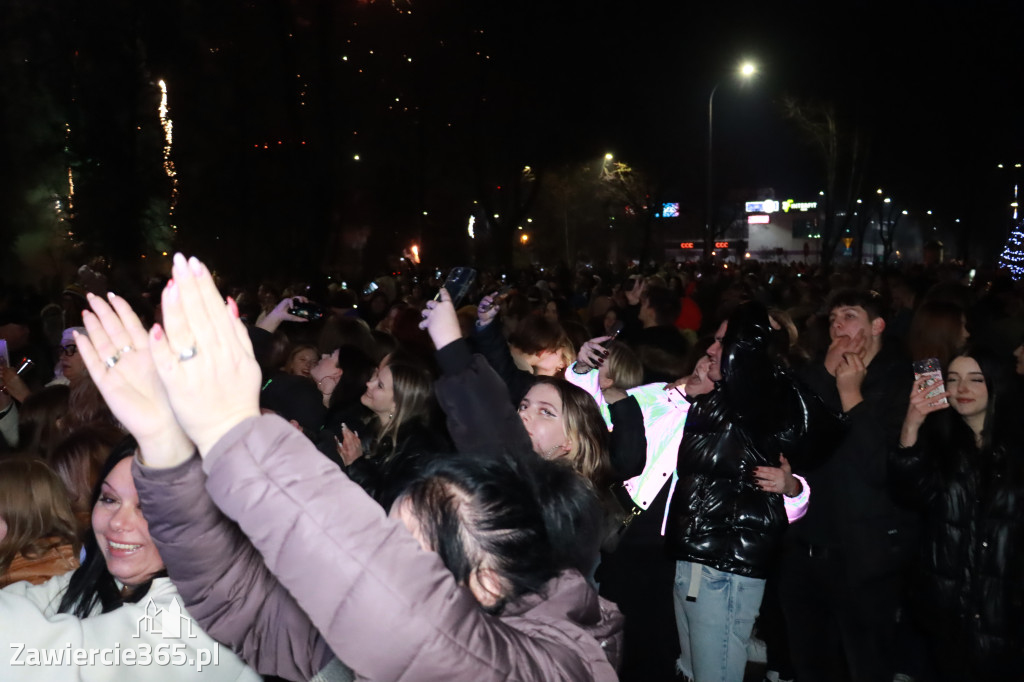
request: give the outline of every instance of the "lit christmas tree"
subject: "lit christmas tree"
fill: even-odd
[[[1024,225],[1018,217],[1018,186],[1014,185],[1013,218],[1013,228],[1001,254],[999,262],[1000,266],[1009,269],[1014,280],[1018,280],[1024,277]]]

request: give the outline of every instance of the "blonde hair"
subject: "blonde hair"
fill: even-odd
[[[643,367],[639,358],[633,350],[625,344],[613,340],[607,347],[608,355],[605,359],[604,367],[607,377],[612,380],[614,387],[625,390],[639,386],[643,380]]]
[[[13,560],[20,554],[30,559],[39,558],[51,550],[62,545],[73,545],[76,555],[80,546],[77,526],[64,485],[50,467],[40,460],[28,457],[18,456],[0,460],[0,516],[7,525],[7,534],[0,542],[0,575],[6,574]]]
[[[606,491],[614,482],[614,475],[609,456],[608,429],[592,396],[582,389],[560,378],[548,377],[537,377],[533,385],[544,384],[554,387],[562,403],[562,412],[566,434],[572,447],[565,457],[575,471],[593,484],[598,491]]]

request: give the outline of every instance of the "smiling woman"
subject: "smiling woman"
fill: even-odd
[[[927,636],[933,663],[942,680],[987,679],[1017,679],[1024,668],[1024,636],[1019,625],[1024,619],[1024,588],[1018,572],[1024,556],[1024,483],[1024,435],[1020,422],[1020,400],[1012,370],[988,351],[969,348],[952,359],[946,378],[947,393],[929,398],[922,380],[915,383],[900,439],[900,447],[890,454],[889,468],[903,496],[924,510],[924,524],[916,577],[912,582],[913,612]],[[947,396],[948,404],[936,401]]]
[[[0,641],[10,642],[21,655],[0,657],[0,679],[21,679],[25,674],[6,669],[69,657],[67,664],[46,670],[46,680],[117,680],[130,672],[118,670],[120,665],[146,666],[145,679],[173,681],[198,679],[219,680],[260,680],[236,656],[213,641],[186,613],[194,637],[165,641],[161,629],[144,625],[152,609],[176,611],[181,605],[180,597],[164,571],[164,563],[150,536],[131,474],[131,457],[137,448],[133,439],[128,439],[113,451],[101,471],[100,482],[93,494],[92,533],[86,541],[86,559],[81,567],[35,586],[22,581],[0,590]],[[93,656],[89,665],[78,663],[80,653]],[[158,652],[169,646],[167,659],[161,665]],[[196,671],[199,660],[209,665],[200,674]]]

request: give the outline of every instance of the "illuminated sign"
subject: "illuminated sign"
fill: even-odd
[[[760,215],[752,215],[748,216],[748,224],[768,224],[770,221],[770,216],[766,215],[758,214]]]
[[[680,248],[683,249],[693,249],[694,247],[694,243],[692,242],[684,242],[680,243]]]
[[[769,199],[768,200],[747,202],[745,204],[745,209],[747,213],[770,213],[778,211],[780,207],[779,201]]]
[[[729,242],[725,241],[720,241],[722,242],[715,242],[715,248],[724,249],[730,248],[729,247]]]
[[[817,202],[795,202],[790,199],[782,203],[782,210],[787,213],[791,210],[805,211],[817,208]]]
[[[675,217],[679,217],[679,202],[674,202],[672,203],[662,203],[662,217],[665,218]]]
[[[780,203],[778,200],[766,199],[768,200],[745,202],[745,207],[746,213],[772,213],[780,210],[784,212],[795,211],[806,211],[816,209],[818,205],[817,202],[796,202],[790,199]]]

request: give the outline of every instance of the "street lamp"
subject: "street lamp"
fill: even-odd
[[[713,199],[713,99],[716,91],[723,81],[718,81],[711,90],[708,101],[708,141],[707,164],[707,198],[704,249],[705,258],[709,257],[713,240],[712,217]],[[751,62],[747,61],[740,65],[737,73],[744,80],[748,80],[757,73],[757,66]]]

